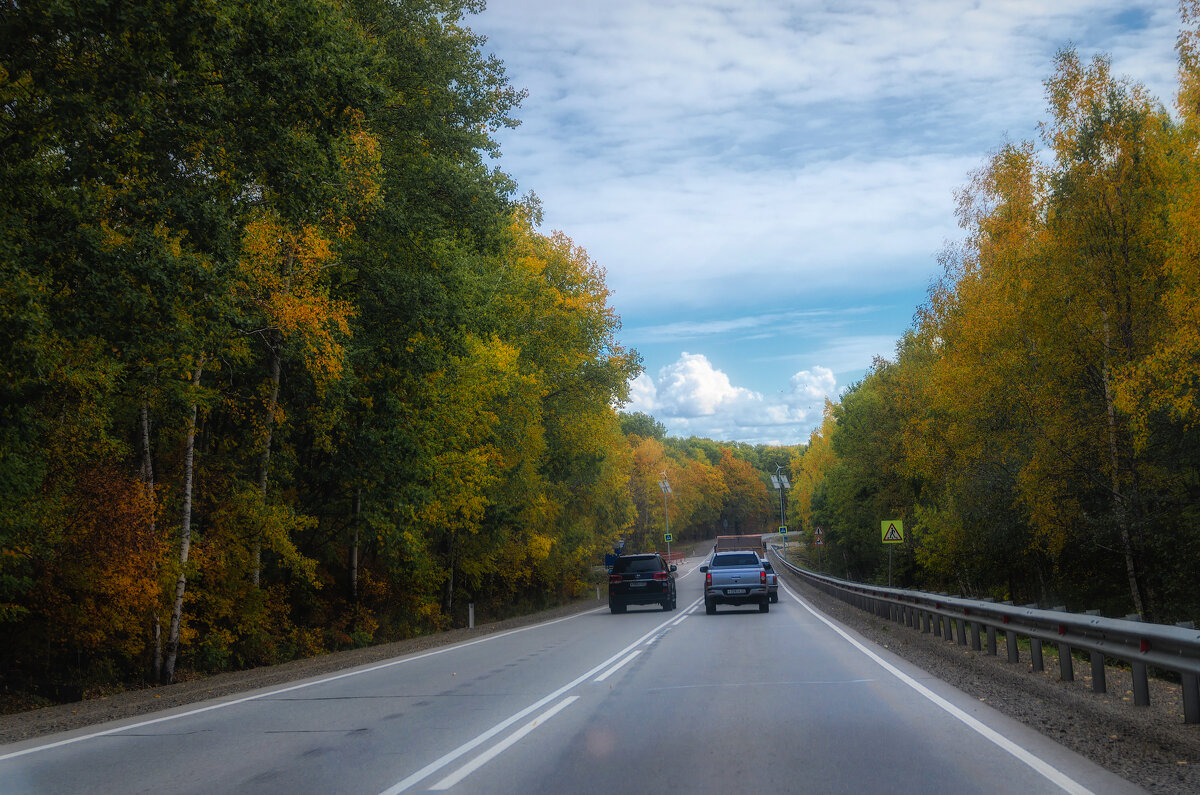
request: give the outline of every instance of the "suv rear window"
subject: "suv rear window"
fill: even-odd
[[[613,564],[612,573],[638,572],[653,572],[662,570],[662,566],[660,560],[657,556],[649,556],[645,557],[621,557]]]
[[[714,556],[712,563],[712,567],[755,566],[760,566],[760,561],[757,555],[753,553],[747,553],[743,554],[723,554]]]

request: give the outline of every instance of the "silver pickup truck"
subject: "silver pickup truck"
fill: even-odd
[[[715,614],[717,604],[758,604],[760,612],[769,612],[770,607],[767,575],[757,554],[751,551],[714,552],[707,566],[701,566],[701,572],[705,574],[704,596],[707,615]]]

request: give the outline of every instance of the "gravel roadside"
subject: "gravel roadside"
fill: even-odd
[[[1184,725],[1181,690],[1177,684],[1151,679],[1151,706],[1132,706],[1132,681],[1128,670],[1106,667],[1107,694],[1093,693],[1087,666],[1076,665],[1076,682],[1061,682],[1054,650],[1047,646],[1045,672],[1034,672],[1026,649],[1021,664],[1009,664],[1003,636],[998,638],[999,654],[993,656],[893,623],[840,601],[782,571],[786,583],[819,611],[900,657],[1148,791],[1184,795],[1200,794],[1200,725]]]

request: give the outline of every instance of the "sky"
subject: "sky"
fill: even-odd
[[[1174,107],[1178,5],[1170,0],[849,0],[494,0],[467,24],[488,39],[483,49],[503,61],[511,84],[529,92],[516,115],[522,124],[497,134],[503,156],[493,163],[543,202],[543,232],[562,230],[606,271],[611,304],[623,323],[617,341],[640,352],[644,367],[623,410],[651,413],[673,435],[762,444],[803,444],[821,421],[824,403],[862,378],[876,356],[890,358],[931,284],[942,273],[937,254],[962,235],[955,218],[955,193],[1004,141],[1038,140],[1038,122],[1046,117],[1043,81],[1052,73],[1055,53],[1072,45],[1084,59],[1102,52],[1112,58],[1114,72],[1144,83],[1169,109]]]

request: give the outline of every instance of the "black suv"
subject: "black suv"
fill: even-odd
[[[676,606],[675,564],[668,566],[659,553],[620,555],[612,567],[609,577],[609,606],[612,613],[624,613],[629,604],[660,604],[664,610],[673,610]]]

